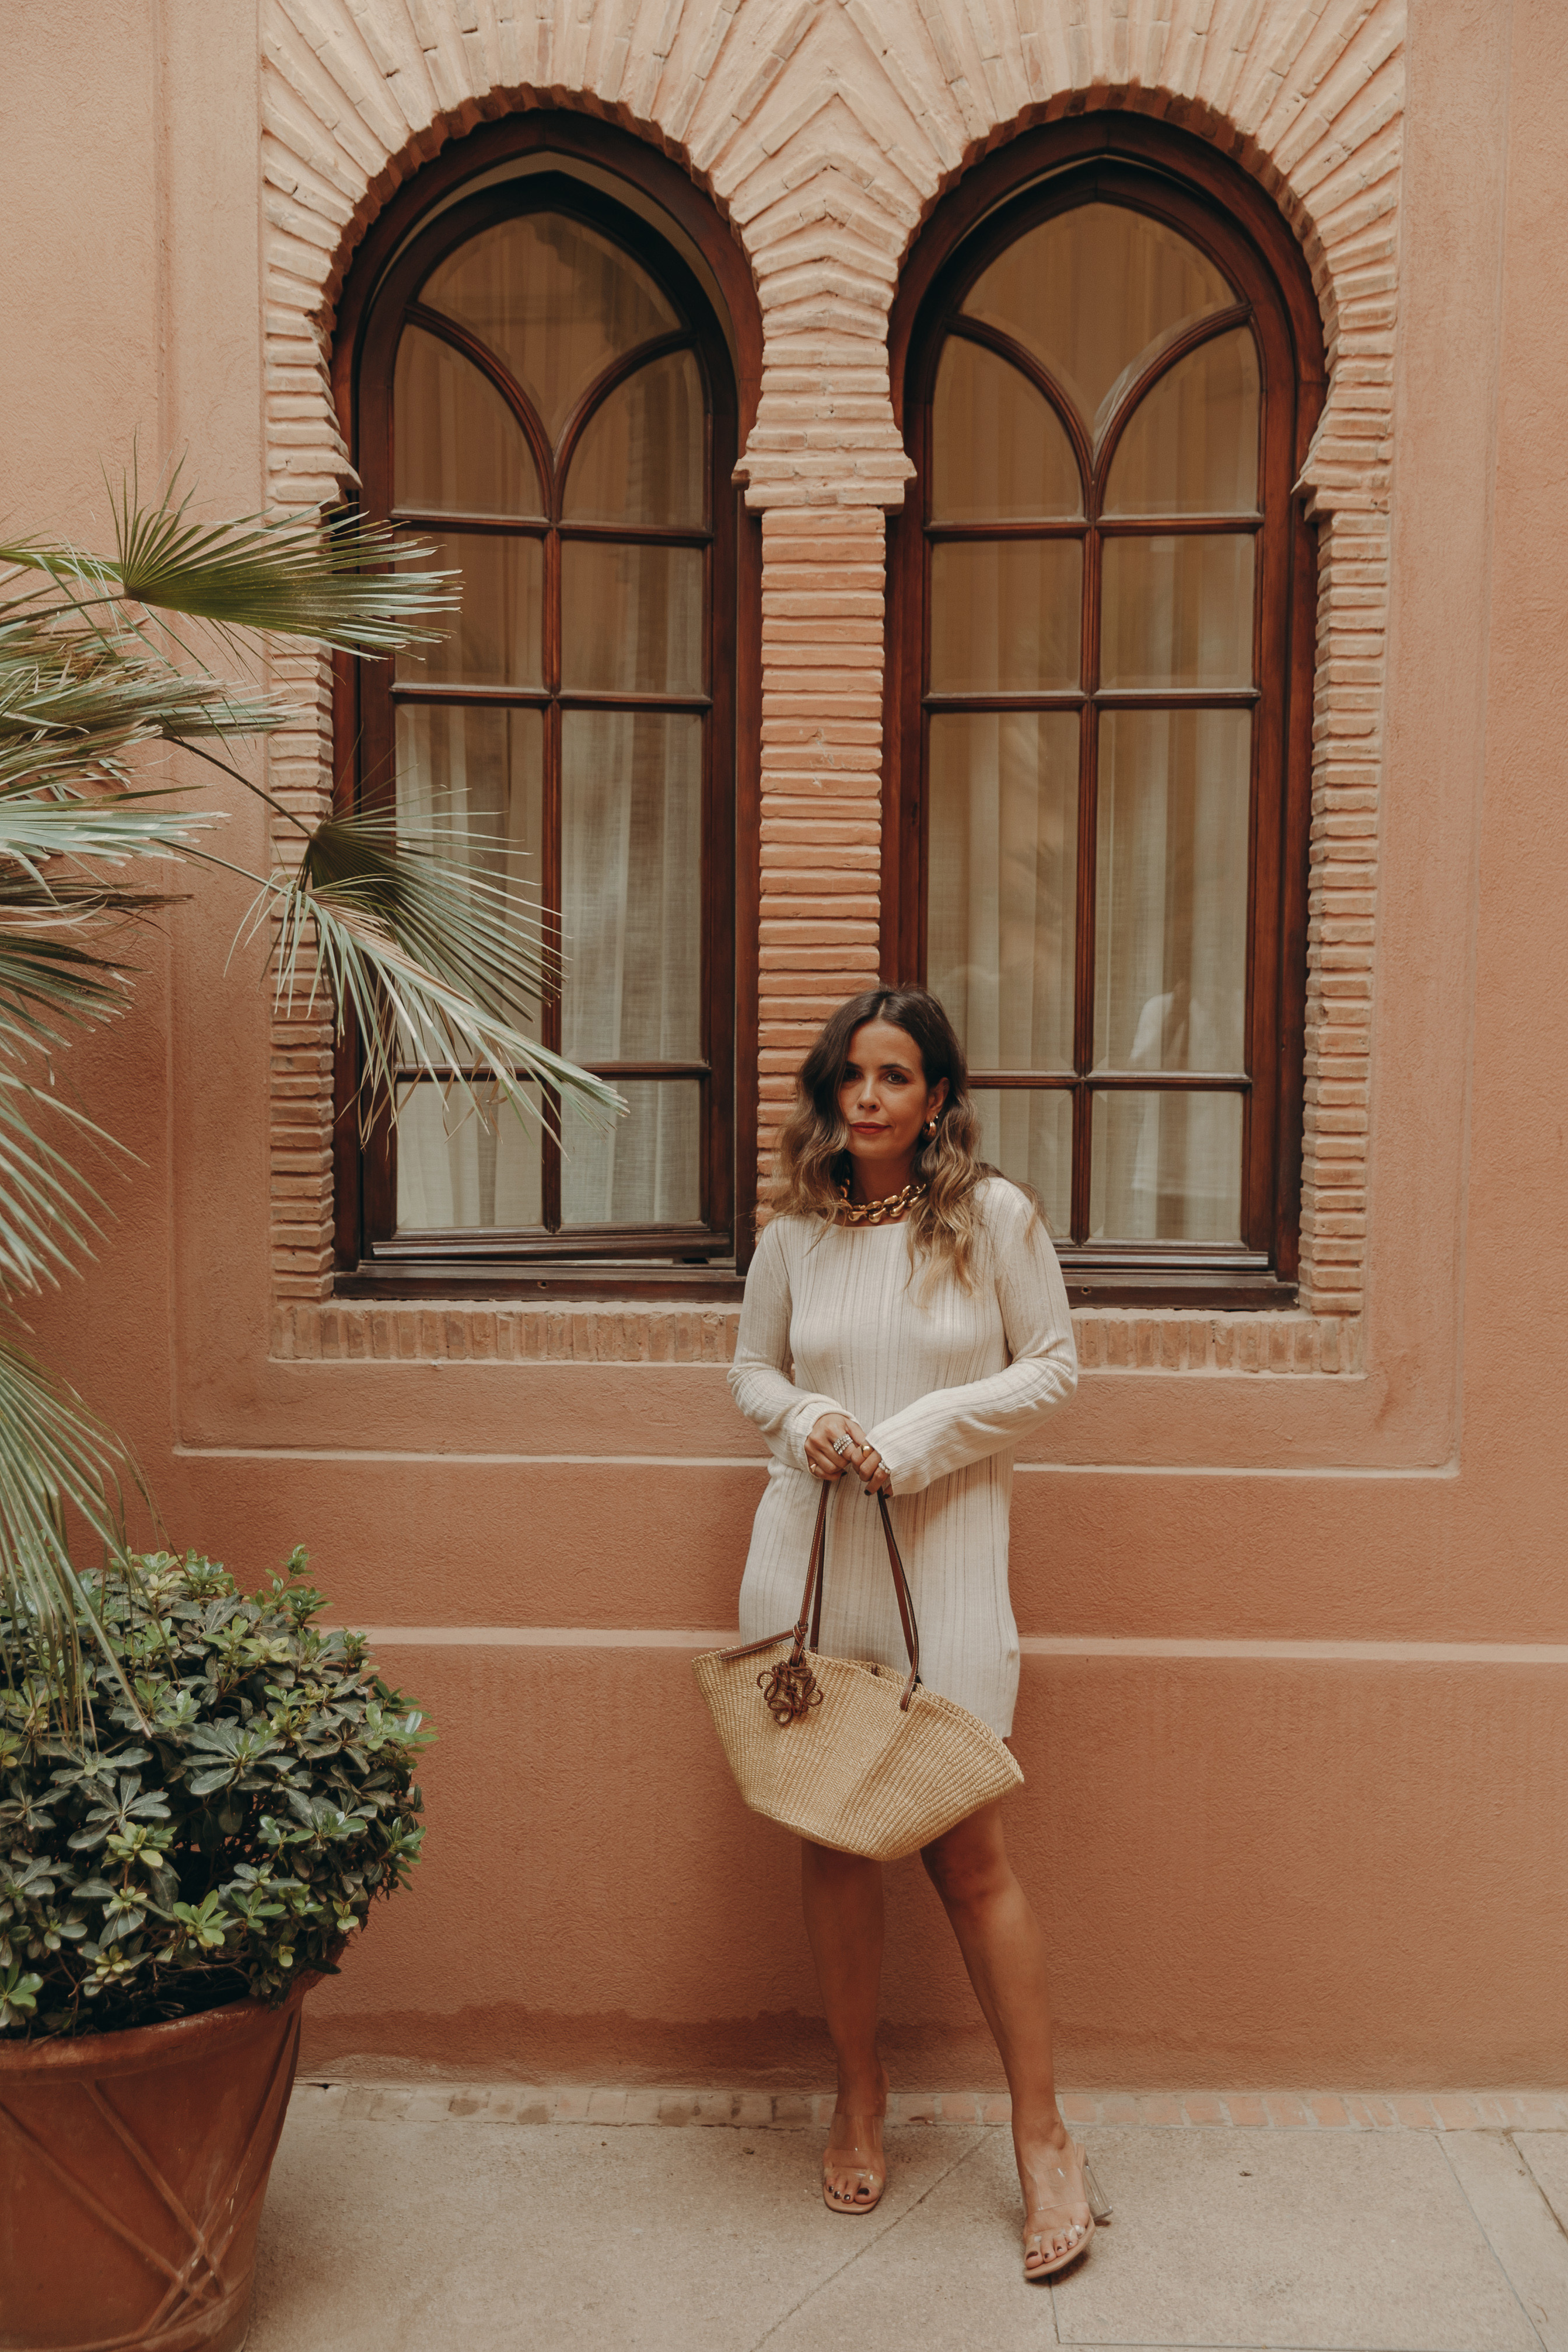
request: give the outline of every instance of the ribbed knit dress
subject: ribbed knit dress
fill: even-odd
[[[805,1444],[818,1418],[834,1410],[854,1416],[881,1455],[891,1480],[890,1510],[918,1617],[924,1685],[967,1707],[1004,1737],[1011,1730],[1018,1678],[1018,1640],[1007,1587],[1013,1448],[1076,1389],[1077,1362],[1065,1286],[1048,1234],[1022,1192],[1001,1178],[984,1181],[979,1200],[984,1241],[972,1291],[943,1270],[929,1280],[923,1260],[912,1269],[905,1227],[849,1226],[778,1216],[765,1227],[747,1282],[730,1387],[742,1412],[761,1429],[773,1456],[739,1596],[741,1639],[751,1642],[792,1627],[799,1610],[821,1486],[808,1469]],[[825,1654],[907,1664],[879,1512],[851,1473],[837,1484],[829,1506],[821,1647]]]

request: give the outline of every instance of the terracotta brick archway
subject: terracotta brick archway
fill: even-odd
[[[1323,314],[1331,392],[1302,479],[1321,535],[1300,1314],[1242,1355],[1272,1369],[1336,1370],[1356,1362],[1364,1256],[1368,1069],[1387,574],[1388,495],[1402,101],[1403,0],[1330,0],[1290,10],[1247,0],[263,0],[263,196],[268,488],[280,505],[337,497],[348,469],[327,376],[336,297],[359,239],[398,186],[452,139],[517,109],[565,105],[605,116],[661,147],[713,196],[752,266],[764,329],[762,398],[739,471],[763,521],[760,1156],[765,1161],[802,1028],[876,972],[885,512],[900,504],[909,467],[889,404],[886,329],[900,269],[922,218],[970,164],[1001,142],[1066,113],[1115,107],[1168,120],[1221,147],[1267,188],[1302,246]],[[285,1323],[331,1292],[330,1060],[321,1033],[293,1025],[278,1036],[273,1273]],[[301,663],[293,682],[316,688],[321,723],[274,740],[273,776],[282,797],[303,809],[327,790],[324,673]],[[1138,1360],[1148,1339],[1110,1311],[1082,1318],[1085,1363]],[[1215,1341],[1161,1334],[1166,1361],[1214,1365]]]

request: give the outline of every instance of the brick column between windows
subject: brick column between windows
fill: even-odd
[[[847,996],[873,984],[878,975],[885,551],[885,520],[880,507],[774,507],[763,516],[759,1094],[758,1156],[763,1213],[776,1136],[793,1097],[795,1071],[824,1020]]]

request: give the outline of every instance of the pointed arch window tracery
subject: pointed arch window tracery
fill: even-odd
[[[542,1044],[614,1079],[633,1113],[606,1137],[567,1117],[563,1146],[508,1118],[494,1133],[451,1118],[440,1087],[411,1071],[397,1129],[374,1138],[363,1159],[362,1251],[382,1262],[713,1260],[733,1251],[733,689],[735,386],[723,335],[693,272],[638,219],[583,182],[543,172],[469,196],[439,211],[397,254],[371,302],[358,371],[358,455],[367,509],[429,539],[464,583],[461,616],[443,644],[406,650],[363,693],[358,766],[362,798],[390,800],[408,823],[476,847],[540,898],[565,949],[563,989],[537,1023]]]
[[[1023,190],[918,254],[894,343],[907,445],[918,475],[894,537],[887,959],[943,996],[966,1042],[991,1159],[1038,1190],[1079,1295],[1096,1280],[1290,1279],[1296,1262],[1291,1159],[1300,1119],[1300,965],[1310,671],[1300,656],[1311,542],[1292,494],[1316,403],[1289,310],[1256,245],[1203,191],[1104,156],[1026,184],[1044,135],[1015,160]]]

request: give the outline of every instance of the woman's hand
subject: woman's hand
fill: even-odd
[[[830,1483],[840,1478],[847,1468],[860,1478],[866,1493],[890,1492],[890,1475],[884,1470],[880,1456],[853,1417],[839,1413],[821,1415],[805,1441],[805,1452],[811,1474]]]

